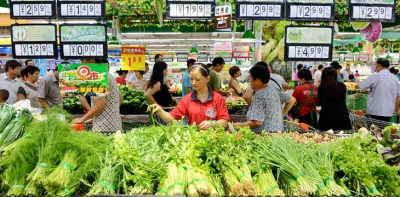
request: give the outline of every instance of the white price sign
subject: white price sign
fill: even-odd
[[[14,46],[15,56],[18,57],[30,57],[34,58],[41,57],[54,57],[54,50],[57,46],[53,44],[49,44],[43,43],[45,44],[36,43],[38,44],[15,44]]]
[[[394,22],[396,19],[396,1],[394,0],[378,0],[361,2],[356,0],[350,0],[349,9],[349,20],[351,21],[382,22]]]
[[[58,17],[63,18],[104,18],[105,16],[105,8],[104,10],[105,2],[103,1],[81,1],[77,2],[73,1],[59,1],[58,4],[59,13],[58,11]]]
[[[31,18],[40,19],[44,19],[55,18],[55,3],[53,2],[43,2],[39,3],[31,2],[20,2],[18,3],[12,3],[10,6],[10,18],[13,19],[33,19]]]
[[[209,19],[214,18],[215,14],[215,2],[214,0],[202,1],[181,1],[167,0],[167,18],[178,19]]]
[[[327,46],[289,46],[288,57],[291,58],[311,59],[325,59],[329,58],[329,47]]]
[[[333,5],[325,5],[327,6],[322,5],[318,6],[318,5],[307,6],[303,5],[290,5],[290,8],[287,10],[291,13],[288,14],[288,19],[295,20],[308,20],[306,21],[312,20],[319,21],[324,20],[328,20],[333,19],[334,14],[332,11]]]
[[[236,19],[261,20],[263,19],[266,20],[274,19],[279,20],[283,20],[284,18],[284,2],[280,0],[255,0],[251,1],[237,0],[236,3]]]
[[[68,58],[83,57],[88,57],[92,56],[97,57],[102,57],[106,54],[104,54],[104,50],[107,50],[104,44],[62,44],[62,51],[61,53],[62,59]]]

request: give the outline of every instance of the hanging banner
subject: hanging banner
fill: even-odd
[[[123,70],[144,70],[145,68],[146,54],[146,47],[144,46],[122,46],[121,57],[121,63],[122,61],[121,68]]]
[[[76,93],[83,94],[93,92],[101,96],[108,92],[108,64],[59,64],[58,68],[60,80],[60,91],[61,95],[65,95],[67,93]]]

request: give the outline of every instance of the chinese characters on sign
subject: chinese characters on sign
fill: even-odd
[[[146,59],[145,54],[146,54],[146,50],[145,46],[122,46],[121,57],[121,63],[122,61],[121,69],[124,70],[144,70],[145,68],[145,63]]]
[[[216,8],[216,12],[214,20],[214,28],[215,30],[224,31],[231,31],[231,20],[232,18],[231,5],[226,5],[222,6],[217,6]]]

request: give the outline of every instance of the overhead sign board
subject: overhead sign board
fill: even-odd
[[[351,21],[382,22],[394,22],[396,19],[396,4],[395,0],[366,0],[362,1],[358,0],[350,0],[349,9],[349,20]]]
[[[333,35],[334,29],[330,26],[286,26],[285,31],[285,53],[284,57],[285,61],[330,61],[332,58],[332,51]]]
[[[250,47],[249,45],[245,45],[241,44],[242,45],[234,45],[232,51],[232,58],[249,58],[250,56]]]
[[[197,62],[199,62],[203,63],[208,62],[208,54],[206,53],[199,53],[198,55]]]
[[[286,12],[287,12],[286,16],[287,20],[308,21],[333,21],[334,19],[334,9],[335,1],[333,0],[304,0],[300,1],[296,0],[287,0],[286,7]]]
[[[215,0],[166,0],[166,10],[167,18],[170,19],[214,19],[215,13]]]
[[[187,62],[188,58],[188,53],[180,53],[175,55],[177,55],[177,62]]]
[[[232,6],[230,5],[225,5],[221,6],[217,6],[215,10],[216,10],[216,12],[214,20],[214,30],[221,31],[231,31],[232,17]]]
[[[85,19],[104,18],[105,16],[105,1],[103,0],[95,0],[89,1],[91,0],[79,1],[70,1],[60,0],[57,2],[58,6],[58,18],[80,19]]]
[[[236,0],[236,19],[239,20],[283,20],[284,18],[284,0]]]
[[[163,58],[164,62],[173,62],[174,58],[174,55],[170,54],[167,54],[163,55]]]
[[[107,29],[106,25],[102,24],[63,24],[59,25],[60,39],[60,59],[71,59],[98,58],[96,59],[104,58],[108,58],[107,43]]]
[[[31,0],[27,1],[21,0],[11,0],[10,3],[10,18],[13,19],[52,19],[56,18],[55,0]]]
[[[57,33],[55,24],[25,24],[23,25],[15,24],[11,26],[11,31],[12,39],[11,37],[12,47],[12,52],[13,58],[18,59],[23,59],[56,58],[58,57],[57,42]]]

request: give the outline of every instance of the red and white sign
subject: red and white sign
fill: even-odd
[[[365,53],[360,53],[359,56],[358,61],[361,62],[368,62],[369,60],[369,54]]]
[[[232,58],[249,58],[250,56],[250,46],[248,45],[234,45],[233,47],[232,54]]]

